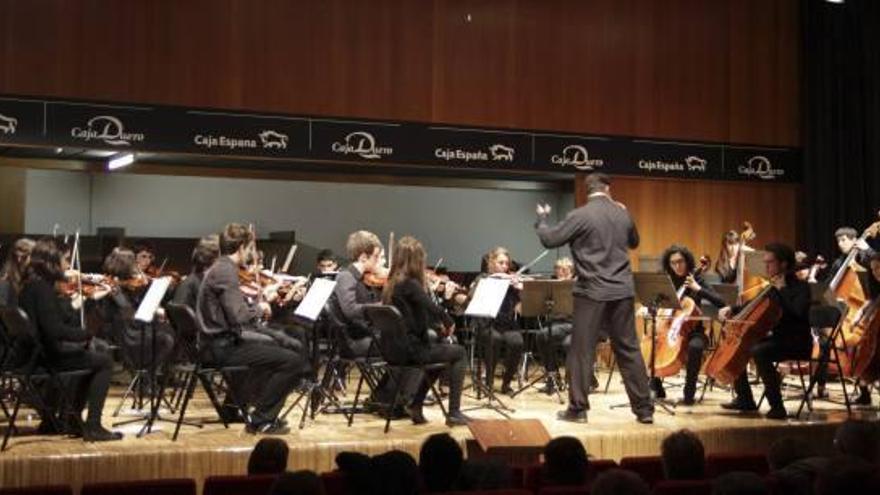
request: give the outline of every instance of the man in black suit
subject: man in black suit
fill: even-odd
[[[281,434],[289,433],[289,428],[277,419],[287,397],[300,379],[312,371],[307,358],[293,351],[280,347],[270,340],[262,342],[243,338],[243,334],[258,327],[263,317],[270,314],[269,304],[263,301],[257,305],[249,305],[241,291],[238,272],[255,248],[255,239],[252,231],[243,225],[234,223],[226,226],[220,236],[219,240],[221,256],[205,275],[198,297],[198,314],[203,326],[209,359],[215,364],[221,366],[247,365],[258,379],[250,382],[262,384],[255,395],[254,408],[247,428],[250,433]],[[237,379],[234,385],[239,397],[243,397],[241,384]]]
[[[575,262],[577,281],[574,287],[574,320],[571,348],[567,356],[569,387],[569,407],[558,414],[559,419],[578,422],[587,422],[588,398],[597,342],[600,328],[607,329],[633,411],[640,423],[652,423],[654,407],[650,396],[649,381],[635,331],[634,316],[634,290],[628,250],[638,247],[639,239],[636,227],[624,205],[613,200],[610,195],[610,177],[597,173],[585,177],[588,199],[587,204],[568,213],[564,220],[553,226],[548,225],[547,218],[551,210],[549,205],[538,205],[536,228],[539,239],[546,248],[553,248],[568,244]]]

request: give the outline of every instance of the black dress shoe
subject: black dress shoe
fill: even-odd
[[[418,425],[425,424],[429,421],[424,417],[422,407],[414,405],[410,405],[405,407],[405,411],[411,419],[413,424]]]
[[[291,432],[288,426],[280,424],[279,422],[273,420],[260,424],[248,424],[246,427],[246,431],[252,434],[275,435],[285,435]]]
[[[691,406],[695,405],[696,401],[693,397],[685,397],[678,401],[676,405]]]
[[[568,408],[564,410],[557,413],[557,419],[563,421],[579,423],[587,423],[588,421],[587,410],[577,410]]]
[[[110,431],[104,428],[100,425],[87,425],[83,427],[83,440],[87,442],[100,442],[121,440],[124,437],[122,433]]]
[[[787,410],[783,407],[778,407],[772,408],[766,413],[766,419],[782,420],[787,419]]]
[[[501,387],[500,392],[501,394],[510,395],[514,392],[510,384],[510,380],[504,380]]]
[[[450,412],[446,420],[446,425],[451,427],[458,426],[464,426],[468,424],[472,419],[460,411],[456,411],[454,412]]]
[[[862,389],[859,395],[856,399],[854,404],[861,406],[870,406],[872,402],[871,403],[871,398],[870,391],[866,389]]]
[[[743,411],[757,411],[758,409],[757,405],[753,402],[747,402],[738,400],[734,400],[728,403],[721,404],[722,409],[728,410]]]
[[[654,422],[653,416],[652,412],[647,414],[641,414],[637,415],[637,420],[639,423],[646,424],[653,424]]]

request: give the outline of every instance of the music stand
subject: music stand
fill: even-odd
[[[521,309],[521,317],[542,317],[547,322],[548,340],[548,346],[553,344],[553,319],[561,317],[571,317],[573,313],[573,298],[572,291],[574,284],[574,280],[532,280],[523,282],[523,288],[520,293]],[[558,372],[550,373],[547,368],[548,363],[541,363],[545,371],[513,393],[510,397],[515,397],[543,380],[550,380],[556,392],[560,405],[565,403],[561,393],[564,386]]]
[[[651,330],[650,334],[651,342],[649,372],[651,385],[656,379],[655,369],[656,339],[657,314],[660,309],[677,310],[681,308],[675,289],[668,275],[664,273],[637,272],[633,274],[635,290],[637,301],[646,307],[651,321]],[[651,399],[654,404],[659,406],[671,415],[675,415],[671,405],[655,396],[655,392],[651,390]],[[648,321],[646,318],[645,324],[646,328]]]
[[[301,390],[298,396],[278,418],[282,420],[286,418],[301,401],[305,399],[298,429],[303,429],[310,409],[311,408],[313,420],[318,406],[324,400],[333,403],[337,402],[335,396],[324,388],[322,381],[317,379],[320,362],[320,342],[316,334],[319,322],[321,322],[324,314],[324,309],[335,288],[336,281],[328,278],[315,278],[306,294],[294,312],[294,319],[308,328],[311,332],[306,332],[306,336],[309,340],[310,358],[314,378],[308,380]]]
[[[483,328],[474,328],[474,338],[479,339],[479,332],[487,330],[498,313],[509,288],[510,281],[506,279],[486,277],[479,281],[469,304],[465,311],[465,316],[481,320]],[[509,419],[507,412],[515,412],[512,408],[505,405],[495,394],[492,386],[481,380],[479,378],[481,366],[471,366],[471,379],[478,401],[484,394],[487,400],[481,405],[468,408],[462,411],[470,411],[480,409],[488,409],[496,412],[505,418]],[[494,343],[490,332],[487,339],[488,343],[485,350],[489,354],[494,356]],[[494,382],[494,376],[492,376],[489,382]],[[487,374],[492,371],[487,370]]]

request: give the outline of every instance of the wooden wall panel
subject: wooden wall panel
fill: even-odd
[[[22,232],[24,229],[25,217],[25,193],[26,170],[0,166],[0,233],[5,233]]]
[[[798,225],[798,196],[801,186],[790,184],[780,184],[713,182],[701,182],[686,180],[658,180],[617,177],[613,179],[612,196],[625,204],[636,222],[641,236],[641,245],[633,254],[634,260],[641,256],[657,256],[671,244],[685,244],[698,256],[708,254],[713,261],[717,258],[722,234],[731,228],[741,231],[743,221],[751,221],[757,234],[754,246],[759,247],[774,241],[784,242],[798,249],[800,240]],[[586,196],[581,175],[576,183],[576,204],[585,204]]]
[[[493,0],[312,0],[130,0],[0,0],[0,92],[247,109],[281,112],[449,122],[453,123],[783,145],[799,144],[799,36],[797,0]]]

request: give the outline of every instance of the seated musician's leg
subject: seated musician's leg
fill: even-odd
[[[687,344],[687,358],[686,373],[684,389],[683,404],[688,405],[693,405],[696,392],[696,386],[704,351],[706,347],[707,339],[705,334],[700,328],[690,333]]]

